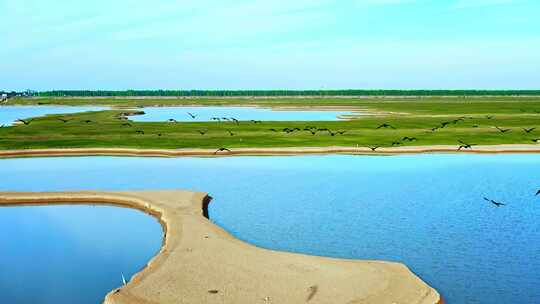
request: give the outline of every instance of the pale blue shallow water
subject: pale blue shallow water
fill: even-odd
[[[106,107],[90,106],[0,106],[0,125],[10,125],[18,119],[24,119],[29,118],[38,117],[50,114],[65,114],[82,112],[91,111],[98,111],[107,109]]]
[[[271,121],[329,121],[338,120],[338,116],[343,115],[354,115],[354,113],[347,111],[322,111],[290,110],[284,111],[265,108],[249,107],[239,107],[216,106],[212,107],[148,107],[140,109],[147,113],[144,115],[131,116],[129,120],[150,122],[165,121],[172,119],[179,121],[212,121],[212,117],[224,117],[229,118],[233,117],[242,121],[254,120]],[[191,117],[188,112],[195,115],[195,119]]]
[[[122,285],[122,273],[127,280],[134,274],[142,269],[146,264],[160,249],[163,235],[161,226],[157,220],[139,211],[124,208],[105,206],[80,206],[5,207],[0,209],[0,303],[19,304],[57,304],[61,303],[94,304],[101,303],[106,293]]]
[[[534,195],[540,184],[540,155],[529,154],[511,155],[475,155],[428,154],[396,156],[336,156],[185,158],[76,157],[68,158],[33,158],[0,160],[0,176],[4,177],[0,189],[32,191],[89,189],[163,189],[178,188],[209,192],[215,198],[209,208],[211,219],[241,239],[262,247],[334,257],[399,261],[404,263],[429,284],[439,290],[450,304],[473,303],[499,304],[516,303],[538,303],[540,295],[540,197]],[[483,200],[484,196],[508,203],[506,207],[496,208]]]

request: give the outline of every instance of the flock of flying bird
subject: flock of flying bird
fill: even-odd
[[[291,128],[284,128],[280,130],[273,128],[269,129],[269,131],[276,132],[282,132],[289,134],[296,132],[306,131],[314,135],[315,135],[321,132],[326,132],[331,136],[342,135],[348,132],[345,130],[333,131],[327,128],[319,128],[315,126],[306,126],[302,129],[297,127]],[[454,125],[467,119],[473,119],[470,117],[460,117],[460,118],[448,121],[441,122],[440,125],[429,129],[429,132],[434,132],[454,124]],[[391,143],[392,146],[398,146],[407,141],[411,142],[419,140],[415,137],[404,136],[400,139],[396,140]],[[238,119],[231,117],[212,117],[211,121],[224,121],[233,122],[239,126],[240,122]],[[486,197],[482,198],[487,202],[498,208],[507,205],[506,203],[502,203]],[[467,143],[461,140],[457,140],[460,144],[457,150],[466,149],[471,149],[473,144]],[[383,123],[376,127],[376,129],[389,129],[396,130],[396,128],[388,123]],[[34,119],[17,119],[16,121],[26,126],[31,124]],[[513,131],[511,129],[494,126],[495,129],[502,134]],[[214,156],[220,152],[231,152],[231,150],[224,147],[220,147],[214,152]],[[533,128],[521,128],[525,133],[529,134],[537,128],[531,127]],[[120,125],[126,127],[132,127],[133,125],[129,122],[125,122]],[[204,136],[209,130],[197,130],[200,135]],[[66,123],[73,119],[58,118],[59,121]],[[198,115],[188,112],[187,113],[192,119],[196,119]],[[382,146],[367,146],[373,151],[375,151]],[[146,133],[142,130],[135,130],[136,134],[144,135]],[[258,124],[263,122],[260,120],[250,120],[251,123]],[[235,133],[228,129],[226,129],[230,136],[235,136]],[[167,121],[176,124],[177,120],[171,118]],[[87,124],[93,121],[88,119],[80,121]],[[489,120],[493,119],[494,116],[489,115],[485,117]],[[128,119],[124,116],[120,115],[118,119]],[[538,143],[540,139],[534,139],[531,141]],[[540,189],[536,192],[536,196],[540,195]],[[161,136],[161,133],[157,133],[157,136]],[[478,127],[477,125],[472,127]]]
[[[343,135],[348,132],[345,130],[331,130],[327,128],[319,128],[315,126],[306,126],[302,129],[297,127],[291,128],[288,127],[281,129],[270,128],[269,131],[278,133],[283,132],[286,134],[290,134],[303,131],[311,133],[313,135],[326,132],[329,136]],[[468,119],[474,118],[464,116],[459,118],[442,122],[439,125],[429,129],[428,132],[435,132],[451,125],[455,125]],[[416,137],[405,136],[391,142],[391,146],[399,146],[406,142],[419,141]],[[232,122],[240,126],[240,121],[233,117],[212,117],[211,120],[221,122]],[[459,140],[458,151],[464,149],[471,149],[474,144]],[[388,123],[382,123],[374,129],[389,129],[396,130],[397,128]],[[511,132],[512,129],[495,126],[493,127],[502,134]],[[17,119],[18,122],[29,126],[33,119],[23,120],[25,119]],[[521,128],[525,133],[529,134],[537,128],[533,127],[531,128]],[[122,120],[127,120],[127,113],[122,113],[117,117]],[[198,115],[187,111],[187,115],[193,119],[197,119]],[[214,154],[225,151],[230,152],[228,148],[220,147]],[[377,145],[372,145],[367,147],[374,151],[382,147]],[[126,127],[134,127],[131,123],[126,121],[120,125]],[[202,137],[209,131],[207,130],[196,130]],[[65,124],[73,119],[56,118]],[[146,133],[142,130],[135,130],[135,134],[143,135]],[[227,128],[226,130],[231,137],[237,134]],[[259,124],[263,121],[257,120],[248,120],[254,124]],[[491,120],[495,116],[487,114],[486,119]],[[531,140],[536,143],[540,143],[540,138],[536,138]],[[177,120],[170,118],[167,122],[177,123]],[[89,119],[81,121],[84,123],[93,123]],[[157,133],[156,136],[162,136],[162,133]],[[473,125],[473,127],[478,127],[478,125]]]

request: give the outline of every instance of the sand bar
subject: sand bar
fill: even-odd
[[[217,153],[215,149],[147,149],[125,148],[87,148],[41,149],[0,150],[0,158],[25,157],[56,156],[98,156],[102,155],[117,156],[145,156],[168,157],[193,156],[220,156],[243,155],[291,155],[314,154],[390,154],[448,153],[540,153],[540,145],[528,144],[509,144],[505,145],[484,145],[473,146],[472,149],[462,149],[458,151],[458,145],[452,145],[416,146],[388,147],[378,148],[374,151],[367,147],[342,147],[338,146],[324,147],[295,147],[273,148],[230,148],[230,152],[226,151]]]
[[[98,192],[62,192],[40,193],[0,192],[0,205],[88,204],[92,203],[109,204],[140,209],[158,218],[164,227],[165,236],[161,250],[142,271],[135,275],[125,287],[111,291],[104,300],[105,304],[206,303],[233,303],[237,304],[270,303],[317,303],[372,304],[387,303],[433,304],[442,303],[439,293],[416,276],[403,264],[377,261],[344,260],[288,253],[262,249],[240,241],[202,216],[209,199],[206,194],[176,190],[166,191]]]

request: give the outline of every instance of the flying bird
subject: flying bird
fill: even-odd
[[[368,148],[370,148],[373,152],[377,149],[381,147],[379,146],[375,146],[371,147],[373,146],[368,146]]]
[[[208,131],[209,130],[203,130],[205,131],[201,130],[197,130],[200,134],[204,136]]]
[[[169,121],[167,122],[172,122],[177,123],[177,120],[172,118],[167,120]]]
[[[472,144],[469,144],[464,142],[460,140],[458,140],[461,144],[458,149],[458,151],[462,149],[470,149],[472,148]]]
[[[59,120],[63,122],[64,123],[68,123],[66,122],[70,121],[70,119],[56,118]]]
[[[443,122],[441,123],[441,127],[439,128],[444,128],[452,122],[448,121],[447,122]]]
[[[535,195],[538,196],[540,193],[540,188],[536,193]]]
[[[414,141],[417,141],[417,138],[413,137],[410,137],[406,136],[402,138],[402,141],[412,141],[410,142]]]
[[[273,128],[272,128],[270,129],[268,130],[270,131],[277,132],[279,131]]]
[[[84,120],[83,122],[87,123],[91,123],[93,121],[89,120]]]
[[[194,119],[198,116],[189,112],[186,113],[193,119]]]
[[[502,133],[510,132],[512,130],[510,129],[506,129],[500,128],[496,126],[495,127],[496,129]]]
[[[226,148],[222,147],[218,149],[214,152],[214,156],[215,155],[219,152],[225,151],[230,152],[232,151]]]
[[[532,128],[521,128],[525,131],[523,132],[530,133],[537,128],[534,127]]]
[[[396,129],[396,128],[387,123],[384,123],[380,125],[375,129],[386,128]]]
[[[15,121],[21,122],[25,125],[29,125],[33,120],[33,119],[28,120],[18,119]]]
[[[494,200],[486,198],[485,196],[484,199],[484,200],[491,203],[497,207],[505,206],[506,204],[494,201]]]

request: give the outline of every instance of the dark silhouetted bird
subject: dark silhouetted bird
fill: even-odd
[[[188,115],[193,119],[194,119],[198,116],[192,113],[188,112],[187,112]]]
[[[410,137],[406,136],[402,138],[402,141],[412,141],[410,142],[414,141],[417,141],[417,138],[413,137]]]
[[[521,128],[523,129],[525,133],[530,133],[536,129],[535,127],[531,128]]]
[[[496,126],[495,127],[496,129],[502,133],[510,132],[512,130],[510,129],[506,129],[500,128]]]
[[[458,149],[458,151],[462,149],[470,149],[472,148],[472,144],[469,144],[464,142],[460,140],[458,140],[461,144]]]
[[[28,120],[18,119],[15,121],[21,122],[25,125],[29,125],[33,120],[33,119]]]
[[[69,119],[58,118],[58,120],[63,121],[61,122],[66,123],[71,120]]]
[[[535,195],[538,196],[540,193],[540,188],[536,193]]]
[[[386,128],[396,129],[396,128],[387,123],[384,123],[380,125],[375,129]]]
[[[379,146],[368,146],[368,148],[372,150],[373,151],[374,151],[379,148],[381,147]]]
[[[177,122],[177,120],[172,118],[167,120],[170,122],[178,123]]]
[[[489,199],[485,197],[484,196],[484,200],[491,203],[497,207],[505,206],[507,204],[497,202],[491,199]]]
[[[225,152],[230,152],[232,151],[226,148],[222,147],[218,149],[214,152],[214,155],[218,154],[216,153],[227,151]]]
[[[197,130],[200,134],[204,136],[208,131],[209,130],[203,130],[205,131],[201,130]]]

